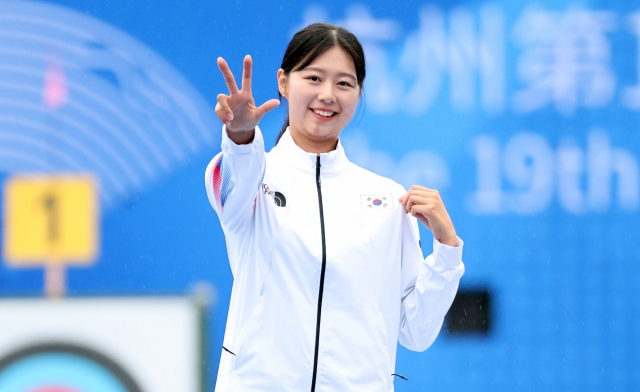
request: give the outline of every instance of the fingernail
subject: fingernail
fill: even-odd
[[[226,115],[227,117],[230,121],[233,120],[233,114],[231,113],[227,113]]]

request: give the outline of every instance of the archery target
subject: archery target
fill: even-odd
[[[111,359],[91,349],[64,344],[44,344],[23,349],[0,360],[0,391],[7,392],[141,392],[137,384],[125,370]]]
[[[0,299],[0,392],[196,392],[202,389],[202,306],[191,297],[122,297],[72,298],[52,300],[42,299]]]

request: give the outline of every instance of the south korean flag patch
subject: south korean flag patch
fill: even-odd
[[[361,204],[363,209],[368,210],[394,209],[394,202],[392,194],[370,194],[368,195],[361,195]]]

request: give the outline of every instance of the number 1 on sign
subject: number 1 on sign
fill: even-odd
[[[47,237],[50,245],[54,245],[58,241],[60,236],[59,229],[60,221],[59,223],[60,217],[59,204],[58,200],[53,192],[46,194],[44,198],[44,207],[46,211],[47,215],[48,229],[47,231],[48,233]]]

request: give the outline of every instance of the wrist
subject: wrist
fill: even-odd
[[[454,234],[451,236],[441,238],[436,239],[442,244],[453,247],[457,247],[458,245],[458,240],[456,235]]]
[[[252,142],[254,138],[255,134],[255,128],[248,130],[232,130],[226,125],[227,135],[234,143],[239,145],[242,144],[248,144]]]

